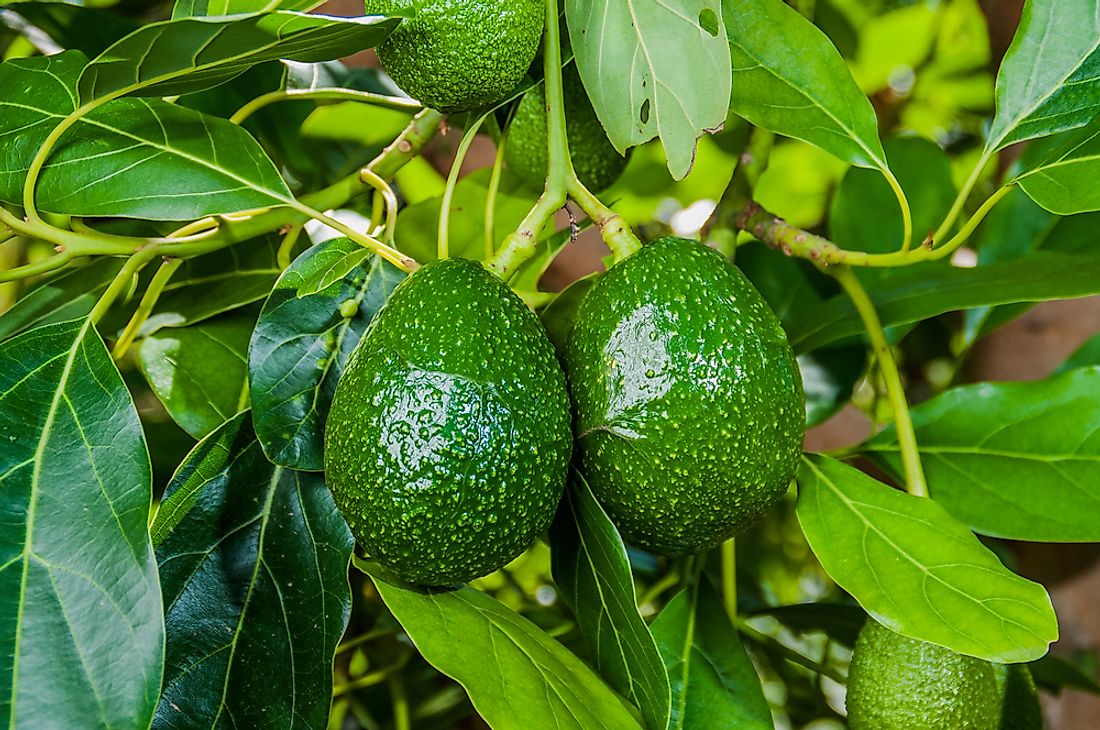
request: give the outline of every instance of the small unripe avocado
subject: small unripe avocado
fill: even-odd
[[[857,638],[848,677],[847,706],[849,727],[853,730],[1039,730],[1042,726],[1041,714],[1031,674],[1024,665],[1001,665],[957,653],[944,647],[900,635],[869,619]]]
[[[562,494],[572,441],[567,390],[553,349],[536,317],[502,281],[477,263],[451,258],[427,264],[400,284],[376,317],[352,357],[338,385],[326,427],[325,448],[326,479],[339,509],[367,554],[408,582],[437,586],[454,585],[491,573],[516,557],[549,525]]]
[[[366,14],[388,14],[404,10],[415,10],[414,17],[403,20],[396,30],[376,49],[384,70],[402,90],[426,105],[447,114],[480,109],[499,103],[522,80],[538,49],[543,27],[544,11],[540,0],[365,0]]]
[[[598,192],[607,188],[617,180],[627,165],[628,157],[622,155],[614,148],[597,116],[574,65],[570,64],[563,69],[563,90],[567,137],[573,166],[579,180],[591,191]],[[539,189],[543,187],[547,174],[548,159],[547,121],[545,87],[540,85],[527,92],[520,102],[510,126],[505,149],[505,159],[510,169],[528,186]]]
[[[712,250],[688,239],[670,237],[655,241],[611,268],[585,296],[567,340],[564,359],[576,416],[578,454],[589,484],[626,541],[655,553],[673,555],[696,553],[714,546],[743,530],[786,492],[797,468],[804,429],[804,398],[799,367],[777,318],[741,272]]]

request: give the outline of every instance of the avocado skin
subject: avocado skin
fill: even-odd
[[[570,64],[562,70],[566,130],[572,162],[578,178],[585,187],[594,192],[602,191],[611,185],[620,177],[628,162],[628,157],[620,154],[612,144],[597,116],[574,64]],[[510,127],[505,150],[505,159],[510,169],[529,187],[539,189],[544,186],[547,173],[548,141],[545,85],[539,85],[526,93],[520,103]]]
[[[578,456],[594,493],[628,542],[661,555],[693,554],[717,545],[746,528],[786,492],[797,468],[804,428],[804,399],[799,368],[778,319],[741,272],[712,250],[688,239],[669,237],[654,242],[611,268],[585,296],[566,344],[564,359],[575,411]]]
[[[544,15],[542,3],[537,0],[365,0],[366,14],[386,14],[416,9],[415,17],[404,19],[398,27],[377,49],[377,55],[387,73],[402,90],[429,107],[448,114],[485,108],[500,102],[523,78],[537,51],[542,34]]]
[[[325,459],[327,482],[354,535],[368,555],[408,582],[436,586],[451,586],[491,573],[519,555],[550,522],[563,491],[572,440],[567,390],[551,344],[536,317],[506,285],[476,262],[450,259],[427,264],[397,286],[355,351],[338,385],[326,428]]]
[[[847,705],[849,726],[854,730],[1036,730],[1042,727],[1042,720],[1030,673],[1024,665],[1002,665],[960,654],[941,646],[902,636],[869,619],[858,637],[849,671]]]

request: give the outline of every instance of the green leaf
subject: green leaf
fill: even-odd
[[[1097,334],[1087,341],[1055,370],[1055,374],[1058,374],[1082,367],[1096,365],[1100,365],[1100,334]]]
[[[907,267],[904,271],[882,279],[867,289],[885,326],[911,323],[951,311],[1001,304],[1078,298],[1100,293],[1100,257],[1047,252],[1040,252],[1021,259],[972,268],[961,268],[932,264]],[[803,353],[863,332],[863,325],[849,299],[841,295],[828,300],[811,316],[800,318],[788,328],[789,339],[797,352]]]
[[[164,405],[172,419],[193,437],[201,439],[248,405],[248,391],[246,353],[251,332],[256,320],[254,315],[234,314],[211,319],[192,326],[159,330],[142,342],[138,357],[140,367],[153,392]]]
[[[149,723],[160,687],[164,632],[156,565],[147,530],[152,480],[148,455],[136,408],[116,367],[90,320],[77,320],[37,327],[8,341],[0,349],[0,514],[4,515],[0,539],[0,711],[10,728],[77,727],[145,727]]]
[[[179,327],[197,323],[214,316],[264,299],[270,292],[282,271],[278,263],[279,240],[273,233],[265,236],[185,261],[167,285],[152,314],[141,329],[142,336],[147,336],[163,327]]]
[[[455,591],[422,590],[396,583],[379,566],[353,558],[355,565],[369,574],[382,598],[426,660],[465,688],[477,712],[495,730],[552,730],[604,728],[608,730],[639,730],[641,726],[624,703],[590,668],[534,624],[484,593],[465,587]]]
[[[346,570],[353,546],[352,537],[320,476],[290,471],[267,462],[251,428],[249,412],[239,414],[197,445],[180,467],[169,486],[152,528],[163,589],[167,632],[164,687],[156,713],[155,728],[275,727],[324,728],[331,700],[333,654],[348,622],[352,603]]]
[[[78,50],[90,56],[97,55],[118,40],[133,31],[138,26],[132,19],[107,11],[66,2],[44,1],[40,2],[20,2],[9,7],[10,12],[17,13],[65,49]]]
[[[911,410],[929,487],[936,502],[976,532],[1009,539],[1062,542],[1100,542],[1100,367],[1088,367],[1042,381],[1014,383],[986,383],[954,388]],[[866,445],[896,474],[901,469],[895,433],[891,427]]]
[[[1100,187],[1094,183],[1100,175],[1100,121],[1070,135],[1068,140],[1040,163],[1017,176],[1016,180],[1029,197],[1046,209],[1061,216],[1100,210]],[[1095,92],[1100,97],[1100,80],[1098,78]]]
[[[1072,688],[1100,696],[1100,685],[1097,681],[1095,668],[1086,668],[1066,657],[1049,654],[1029,665],[1031,671],[1037,684],[1041,688],[1059,694],[1063,688]],[[1095,665],[1095,657],[1090,663]]]
[[[347,362],[373,318],[405,274],[375,255],[344,273],[318,291],[302,296],[302,285],[333,273],[333,264],[355,258],[365,249],[348,239],[339,238],[314,246],[295,260],[278,281],[263,308],[249,347],[249,367],[257,435],[271,461],[295,469],[318,471],[323,469],[323,431],[335,388]]]
[[[70,215],[135,217],[153,220],[185,220],[287,203],[291,195],[281,176],[253,138],[235,124],[155,99],[118,99],[92,111],[62,137],[41,174],[35,193],[39,210]],[[26,170],[36,151],[60,120],[75,109],[74,85],[85,59],[78,51],[0,64],[0,140],[19,140],[0,152],[0,200],[21,205]]]
[[[815,602],[764,608],[751,613],[751,617],[762,616],[773,618],[793,631],[801,633],[819,631],[846,646],[851,647],[855,644],[858,634],[866,619],[866,613],[856,605],[836,603]]]
[[[9,309],[0,316],[0,341],[38,325],[54,323],[82,317],[88,314],[100,296],[122,267],[124,260],[119,258],[99,258],[86,266],[75,267],[45,281],[26,293]]]
[[[540,312],[540,319],[558,353],[563,353],[570,329],[571,330],[581,303],[588,290],[592,288],[598,280],[599,274],[592,274],[575,281],[555,297],[553,301]]]
[[[800,355],[797,360],[801,372],[806,403],[806,424],[807,428],[823,423],[838,411],[851,399],[854,387],[867,368],[867,354],[860,345],[819,349],[813,352]]]
[[[274,2],[270,0],[176,0],[172,14],[172,19],[191,17],[214,16],[222,16],[247,13],[251,13],[275,9],[308,11],[322,4],[324,0],[278,0]]]
[[[565,7],[572,50],[583,84],[613,145],[620,153],[659,136],[671,175],[678,180],[686,176],[694,163],[696,140],[705,132],[718,128],[727,116],[730,87],[730,58],[720,0],[666,0],[662,2],[609,3],[596,0],[566,0]]]
[[[92,60],[81,76],[78,87],[81,106],[101,97],[131,94],[160,97],[196,92],[228,81],[260,62],[280,59],[314,62],[341,58],[376,45],[385,39],[401,20],[376,16],[340,18],[280,10],[268,13],[212,18],[180,18],[146,25],[116,43]]]
[[[754,668],[718,597],[703,579],[694,588],[680,592],[662,610],[651,626],[671,681],[673,698],[670,730],[716,730],[734,727],[745,730],[774,729],[772,717]]]
[[[671,700],[668,677],[655,641],[638,611],[632,574],[625,546],[616,529],[591,492],[582,474],[573,469],[571,482],[551,530],[551,562],[554,580],[577,619],[585,644],[601,675],[620,693],[639,707],[649,728],[664,728],[668,725]]]
[[[1027,0],[1016,34],[1001,64],[996,83],[996,113],[986,146],[987,153],[992,153],[1010,144],[1075,128],[1089,123],[1100,109],[1100,4],[1096,0]]]
[[[887,162],[878,134],[876,117],[871,103],[859,88],[840,54],[825,35],[796,11],[779,0],[723,0],[723,14],[732,57],[733,77],[731,109],[754,124],[811,143],[856,166],[886,170]]]
[[[1006,663],[1028,661],[1043,656],[1058,633],[1056,617],[1044,587],[1009,572],[975,536],[931,499],[911,496],[887,486],[841,462],[822,456],[805,457],[798,476],[799,492],[797,515],[810,546],[828,574],[880,623],[901,634],[995,662]]]

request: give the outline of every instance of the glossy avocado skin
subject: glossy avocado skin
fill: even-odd
[[[566,344],[565,363],[575,410],[578,455],[593,491],[628,542],[661,555],[693,554],[719,544],[747,527],[787,490],[798,464],[804,428],[804,399],[798,365],[778,320],[740,271],[697,241],[668,237],[648,245],[610,269],[586,295]]]
[[[848,719],[851,730],[997,730],[1001,729],[1000,665],[960,654],[940,646],[902,636],[882,626],[873,620],[868,620],[857,639],[849,672],[847,701]]]
[[[542,35],[544,12],[542,3],[537,0],[365,0],[366,14],[389,14],[400,11],[415,11],[413,17],[403,20],[398,28],[376,49],[382,66],[401,89],[428,106],[446,113],[453,113],[481,109],[501,101],[520,82],[535,56]]]
[[[350,361],[337,388],[327,425],[325,449],[326,477],[337,504],[365,552],[408,582],[437,586],[454,585],[490,573],[516,557],[548,526],[562,493],[572,442],[567,390],[554,351],[535,315],[500,280],[477,263],[456,259],[429,263],[402,282],[376,317]]]

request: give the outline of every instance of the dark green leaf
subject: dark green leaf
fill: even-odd
[[[908,267],[905,271],[883,278],[868,290],[884,325],[907,324],[955,310],[1000,304],[1076,298],[1100,293],[1100,257],[1040,252],[1022,259],[973,268],[960,268],[934,265]],[[862,332],[862,323],[847,297],[839,296],[825,302],[811,317],[802,317],[787,330],[796,352],[806,352]]]
[[[978,533],[1028,541],[1100,542],[1100,367],[1089,367],[1042,381],[1017,383],[986,383],[955,388],[911,410],[930,491],[937,502]],[[867,444],[895,474],[901,469],[894,430],[890,428]]]
[[[54,323],[87,315],[109,283],[113,280],[123,265],[123,259],[101,258],[86,266],[73,268],[43,282],[25,294],[9,309],[0,316],[0,341],[38,325]]]
[[[997,113],[992,124],[986,150],[993,152],[1013,143],[1078,127],[1090,122],[1100,108],[1100,19],[1095,0],[1029,0],[1025,5],[1016,35],[1001,64],[996,83]]]
[[[791,630],[799,632],[821,631],[831,638],[849,647],[854,646],[858,634],[866,619],[866,613],[856,605],[820,602],[788,605],[768,608],[753,612],[751,616],[767,616],[775,619]]]
[[[825,35],[796,11],[779,0],[724,0],[723,14],[733,61],[733,91],[731,109],[756,125],[814,144],[857,166],[886,170],[887,162],[878,134],[876,117],[870,102],[857,85],[842,57]]]
[[[659,136],[666,156],[668,168],[676,180],[688,175],[694,161],[696,141],[705,131],[718,128],[726,118],[730,91],[730,58],[720,0],[670,0],[648,3],[611,3],[594,0],[565,0],[565,10],[577,68],[599,118],[615,148],[621,152]]]
[[[213,253],[186,260],[167,285],[152,315],[142,327],[141,334],[147,336],[163,327],[179,327],[200,322],[208,318],[264,299],[270,292],[281,272],[278,262],[279,239],[273,233],[263,237],[229,247]]]
[[[260,62],[281,59],[312,62],[341,58],[376,45],[388,36],[401,19],[375,16],[340,18],[280,10],[268,13],[218,18],[184,18],[148,24],[113,45],[92,61],[81,76],[78,87],[81,105],[108,95],[135,94],[160,97],[194,92],[226,82]]]
[[[147,727],[160,688],[164,633],[156,568],[147,528],[151,494],[151,469],[135,406],[104,344],[88,319],[41,326],[7,341],[0,350],[0,514],[4,515],[0,539],[0,711],[10,728],[83,727]]]
[[[598,274],[593,274],[577,280],[571,284],[554,299],[540,314],[540,318],[551,341],[559,353],[563,352],[570,331],[581,303],[586,293],[598,281]]]
[[[802,376],[806,404],[807,428],[823,423],[843,407],[852,397],[853,388],[866,369],[867,356],[865,350],[859,346],[824,348],[798,356],[798,362]]]
[[[211,319],[193,326],[161,329],[143,341],[139,351],[139,364],[153,392],[164,405],[172,419],[193,437],[201,439],[248,405],[248,390],[246,356],[249,339],[256,320],[254,315],[234,314]]]
[[[252,431],[249,412],[233,418],[196,446],[173,478],[152,527],[163,588],[167,633],[164,688],[156,713],[155,728],[324,728],[331,699],[333,654],[347,624],[352,602],[346,572],[354,541],[320,476],[290,471],[268,463]]]
[[[1066,657],[1053,654],[1049,654],[1028,665],[1037,685],[1041,688],[1058,694],[1063,689],[1068,688],[1080,690],[1096,695],[1100,695],[1100,684],[1097,680],[1095,654],[1091,658],[1092,669],[1084,667]]]
[[[380,595],[426,660],[465,688],[477,712],[495,730],[552,730],[604,728],[611,730],[639,730],[641,726],[624,703],[590,668],[534,624],[484,593],[466,587],[452,591],[425,591],[396,583],[376,565],[355,559],[355,564],[370,575]]]
[[[903,635],[942,645],[955,651],[1002,663],[1026,661],[1041,657],[1058,634],[1056,618],[1045,588],[1011,573],[974,535],[931,499],[911,496],[882,484],[850,466],[824,456],[805,457],[799,473],[798,517],[809,544],[827,573],[880,623]]]
[[[43,32],[65,49],[79,50],[90,57],[98,54],[118,40],[133,31],[138,26],[132,20],[111,12],[66,2],[21,2],[10,8]]]
[[[664,728],[669,722],[670,700],[669,680],[655,641],[638,611],[632,575],[625,546],[616,529],[591,492],[583,476],[573,469],[570,484],[551,530],[552,567],[555,582],[576,617],[589,653],[600,672],[615,689],[639,707],[649,727]]]
[[[1045,159],[1021,173],[1016,179],[1020,186],[1032,199],[1051,212],[1062,215],[1100,210],[1100,187],[1094,183],[1100,175],[1100,121],[1072,134]],[[1095,94],[1100,97],[1100,77],[1096,82]]]
[[[361,246],[345,238],[338,238],[308,249],[282,275],[264,306],[249,348],[249,368],[257,434],[270,460],[293,469],[323,470],[322,442],[325,423],[336,385],[347,361],[378,310],[405,274],[380,258],[372,256],[315,293],[299,297],[300,288],[320,272],[332,272],[331,264],[363,250]]]
[[[668,671],[673,696],[670,730],[716,730],[733,727],[749,730],[774,728],[770,710],[765,700],[754,668],[718,597],[705,581],[701,580],[694,589],[682,591],[667,604],[652,624],[652,630]]]

